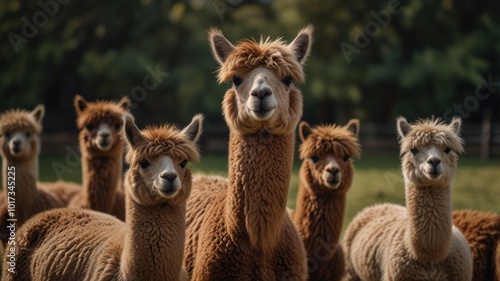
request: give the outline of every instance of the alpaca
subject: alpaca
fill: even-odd
[[[74,104],[77,115],[77,126],[79,130],[79,140],[82,159],[82,169],[83,191],[71,201],[69,207],[78,207],[91,209],[107,213],[115,216],[121,220],[125,220],[125,199],[122,186],[123,154],[123,140],[120,135],[120,131],[123,122],[121,116],[130,109],[130,101],[126,96],[117,103],[106,101],[87,102],[82,96],[76,95],[74,99]]]
[[[245,40],[234,46],[225,38],[220,30],[213,29],[208,33],[214,56],[221,66],[217,76],[220,83],[232,81],[233,87],[226,92],[223,103],[223,114],[230,131],[229,142],[229,160],[228,179],[217,177],[196,177],[193,181],[193,194],[188,201],[185,257],[184,265],[191,280],[263,280],[292,279],[305,280],[307,276],[306,256],[302,240],[285,210],[293,161],[295,129],[302,113],[302,96],[294,84],[304,80],[302,65],[310,50],[312,26],[302,29],[293,42],[287,45],[281,40],[260,39],[260,42]]]
[[[349,225],[344,238],[344,247],[346,259],[346,271],[345,280],[472,280],[472,258],[470,249],[462,233],[452,225],[451,212],[451,188],[455,173],[459,154],[463,153],[463,142],[459,135],[461,120],[455,117],[448,125],[437,119],[420,120],[411,125],[402,116],[397,121],[398,134],[400,138],[400,149],[405,186],[406,207],[392,204],[385,204],[369,207],[360,212]]]
[[[473,261],[473,281],[500,281],[500,215],[478,211],[466,210],[452,212],[453,224],[462,232],[469,243],[472,251]]]
[[[3,280],[186,280],[187,276],[182,270],[185,231],[186,209],[186,201],[190,194],[192,182],[191,170],[186,167],[188,161],[198,162],[200,156],[196,143],[201,133],[202,115],[196,115],[188,126],[181,131],[170,125],[166,125],[147,128],[141,132],[136,126],[131,115],[127,113],[124,116],[124,127],[123,131],[127,144],[126,162],[131,166],[125,176],[126,211],[127,221],[123,222],[107,214],[90,210],[70,208],[52,210],[38,215],[27,222],[17,234],[17,263],[15,269],[3,268]]]
[[[70,198],[79,192],[78,185],[66,182],[46,183],[38,183],[38,156],[40,152],[40,135],[42,131],[42,121],[45,111],[44,105],[38,105],[30,112],[26,110],[18,109],[10,110],[0,115],[0,151],[2,158],[3,173],[2,171],[3,187],[2,195],[0,199],[0,238],[5,245],[8,241],[10,231],[6,226],[12,224],[11,219],[16,219],[15,228],[19,227],[32,216],[40,212],[54,208],[66,206]],[[9,216],[8,201],[15,204],[14,216]]]
[[[350,157],[359,158],[360,154],[360,145],[357,138],[359,130],[359,122],[356,118],[349,121],[345,127],[332,125],[325,125],[312,128],[304,121],[299,124],[299,136],[302,142],[300,146],[300,157],[303,161],[299,174],[299,191],[296,202],[296,211],[293,217],[294,223],[303,239],[308,258],[308,264],[309,280],[341,280],[344,273],[344,253],[339,243],[340,233],[342,228],[346,199],[346,194],[352,183],[354,168]]]

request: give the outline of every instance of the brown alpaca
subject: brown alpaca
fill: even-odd
[[[467,240],[472,251],[473,261],[473,281],[500,281],[500,216],[496,214],[469,210],[453,211],[453,223],[457,228],[461,230]]]
[[[29,220],[17,234],[17,263],[14,270],[9,271],[9,267],[4,267],[2,280],[186,280],[187,276],[182,270],[185,231],[186,201],[190,194],[192,182],[191,171],[186,167],[187,161],[198,161],[200,156],[195,143],[201,134],[202,115],[195,116],[191,124],[181,131],[170,125],[145,128],[142,132],[135,126],[132,116],[126,113],[123,132],[128,146],[126,161],[130,167],[125,176],[126,210],[127,221],[123,222],[110,215],[90,210],[64,208],[42,213]]]
[[[344,215],[346,200],[346,195],[352,183],[354,168],[350,157],[359,158],[360,154],[360,145],[357,138],[359,130],[359,123],[358,119],[352,119],[345,127],[332,125],[317,126],[312,129],[307,122],[301,122],[299,126],[299,135],[302,142],[300,149],[300,157],[303,161],[299,174],[299,192],[297,198],[296,209],[293,219],[295,225],[303,239],[308,258],[308,264],[309,280],[341,280],[344,273],[344,254],[339,241]]]
[[[40,135],[42,131],[42,120],[45,111],[43,105],[39,105],[31,112],[19,109],[7,111],[0,116],[0,143],[3,169],[2,173],[3,187],[0,203],[0,234],[3,244],[7,243],[11,231],[6,227],[13,222],[7,219],[17,219],[15,225],[17,229],[32,216],[40,212],[54,208],[66,206],[70,198],[80,191],[79,187],[75,184],[58,182],[52,184],[44,183],[37,183],[38,177],[38,157],[40,150]],[[15,203],[14,217],[9,216],[7,197],[11,197],[11,203]]]
[[[229,163],[228,180],[217,177],[201,177],[194,180],[193,196],[188,200],[185,267],[192,280],[305,280],[307,276],[306,256],[302,241],[286,211],[286,204],[293,161],[295,128],[302,113],[302,97],[294,82],[304,82],[302,66],[310,48],[312,27],[302,29],[291,44],[286,45],[280,40],[272,41],[268,39],[259,42],[244,40],[234,47],[216,28],[210,31],[209,36],[213,54],[222,67],[218,73],[219,83],[233,81],[233,87],[226,92],[223,103],[223,113],[230,130],[229,143]]]
[[[125,220],[125,203],[121,177],[123,168],[123,140],[120,135],[120,131],[123,122],[121,116],[130,109],[130,101],[126,96],[117,103],[106,101],[87,102],[82,96],[76,95],[74,99],[74,104],[77,114],[77,126],[80,131],[79,136],[79,140],[82,159],[82,168],[83,192],[73,199],[69,207],[78,207],[91,209],[111,214],[115,216],[121,220]]]
[[[411,125],[401,116],[397,121],[397,125],[401,148],[402,168],[405,184],[406,207],[392,204],[382,204],[366,208],[355,217],[346,230],[343,243],[346,259],[346,271],[345,280],[429,280],[470,281],[472,277],[472,258],[470,248],[463,234],[452,224],[451,189],[459,156],[463,151],[462,140],[459,136],[461,122],[459,118],[454,118],[450,124],[444,124],[438,119],[421,120]]]

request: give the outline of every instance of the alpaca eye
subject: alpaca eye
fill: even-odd
[[[344,162],[346,162],[350,160],[350,156],[348,155],[346,155],[343,159]]]
[[[286,76],[282,81],[287,87],[291,85],[294,81],[292,77],[290,76]]]
[[[11,137],[10,133],[7,133],[5,134],[6,138],[10,138]]]
[[[413,155],[415,155],[419,152],[418,149],[414,148],[410,150]]]
[[[150,166],[150,163],[146,160],[141,160],[139,163],[140,167],[143,169],[145,169]]]
[[[310,158],[313,163],[315,163],[319,161],[319,157],[315,155],[316,156],[313,156]]]
[[[187,166],[188,161],[186,160],[183,161],[179,164],[181,168],[185,168],[186,164]]]
[[[448,147],[446,147],[444,150],[445,153],[447,154],[452,150]]]
[[[238,76],[235,75],[234,77],[233,75],[232,82],[233,83],[235,87],[237,87],[242,84],[243,80]]]
[[[30,132],[26,132],[25,136],[26,134],[26,138],[27,136],[28,138],[32,135],[31,134]]]
[[[114,127],[116,130],[120,130],[121,126],[121,124],[118,124],[118,123],[114,125]]]
[[[90,124],[86,126],[86,129],[89,131],[93,131],[91,130],[95,129],[95,126]]]

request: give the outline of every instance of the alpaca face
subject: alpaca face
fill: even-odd
[[[462,140],[458,136],[461,124],[460,119],[455,119],[448,125],[442,123],[438,120],[422,120],[413,125],[408,124],[404,118],[398,118],[398,132],[401,139],[402,167],[405,179],[420,186],[430,185],[435,186],[447,186],[451,185],[454,177],[458,161],[458,154],[463,152]]]
[[[219,82],[232,82],[233,87],[226,92],[223,103],[224,116],[230,128],[243,134],[253,134],[263,130],[269,131],[273,134],[285,134],[293,132],[302,112],[302,97],[299,90],[295,89],[295,82],[303,82],[302,64],[307,56],[310,48],[312,28],[306,28],[301,30],[293,42],[287,45],[280,40],[272,41],[268,39],[258,42],[246,40],[234,47],[218,30],[212,30],[209,35],[212,48],[215,57],[220,64]]]
[[[198,161],[199,153],[195,143],[201,134],[201,127],[202,117],[198,115],[194,117],[192,122],[184,130],[180,131],[171,126],[151,127],[141,132],[136,126],[131,115],[125,114],[124,133],[127,144],[126,162],[131,166],[126,176],[126,188],[136,203],[144,205],[154,205],[162,203],[177,204],[185,202],[190,193],[192,174],[186,166],[189,161]]]
[[[41,121],[44,114],[44,109],[43,105],[39,105],[31,112],[20,110],[15,110],[4,113],[0,118],[0,142],[2,154],[3,156],[13,160],[31,159],[35,157],[39,154],[40,146]]]
[[[92,155],[99,156],[108,154],[121,153],[123,146],[123,141],[120,136],[123,122],[122,115],[127,112],[130,106],[129,98],[125,97],[117,103],[105,101],[88,102],[78,95],[74,99],[75,108],[77,113],[77,125],[80,131],[80,143],[86,153]]]
[[[353,168],[351,157],[359,157],[360,151],[359,145],[357,137],[359,130],[359,120],[353,119],[344,127],[333,125],[321,125],[313,128],[305,121],[301,122],[299,126],[299,133],[302,143],[300,147],[300,156],[305,162],[303,167],[307,170],[305,174],[306,179],[310,175],[310,180],[313,187],[324,187],[324,189],[345,191],[349,188],[352,182]]]

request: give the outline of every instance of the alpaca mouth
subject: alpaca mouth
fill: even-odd
[[[97,142],[97,147],[102,151],[108,151],[111,147],[111,143],[105,140],[101,140]]]
[[[165,182],[165,181],[161,183],[156,187],[160,194],[166,197],[173,197],[180,189],[180,187],[179,186],[175,184],[171,184],[170,182]]]
[[[15,146],[11,148],[11,152],[13,155],[17,155],[21,153],[22,151],[21,147],[19,146]]]
[[[274,112],[275,108],[265,109],[261,107],[261,108],[256,110],[252,109],[250,109],[252,116],[256,119],[260,121],[264,121],[270,118]]]

